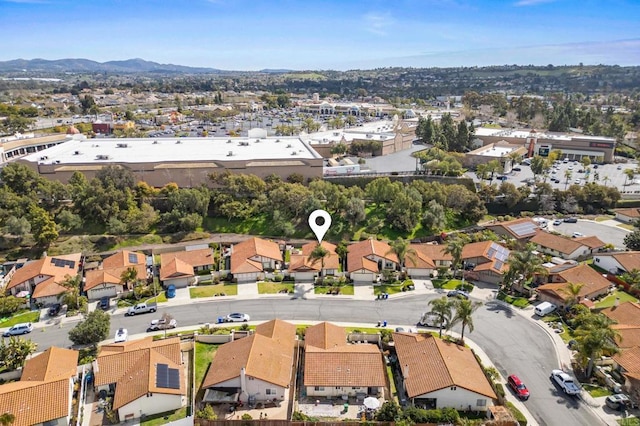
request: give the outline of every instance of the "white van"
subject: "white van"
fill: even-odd
[[[440,317],[438,314],[431,312],[425,312],[418,323],[418,325],[422,326],[433,327],[439,327],[439,321]]]
[[[555,304],[548,302],[543,302],[541,303],[535,307],[535,314],[540,317],[542,317],[556,310],[557,306]]]

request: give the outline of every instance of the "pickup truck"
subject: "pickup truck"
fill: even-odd
[[[580,395],[581,391],[580,387],[575,383],[573,378],[568,374],[561,370],[552,370],[551,374],[551,378],[558,384],[567,395]]]
[[[138,314],[151,313],[156,312],[157,308],[157,303],[139,303],[134,306],[130,307],[125,314],[125,316],[133,316]]]
[[[148,332],[150,331],[154,331],[170,329],[176,328],[178,322],[174,319],[170,319],[168,322],[164,319],[157,319],[152,321],[151,322],[147,330]]]

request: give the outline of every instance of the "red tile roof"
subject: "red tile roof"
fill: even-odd
[[[251,259],[255,257],[262,257],[282,262],[283,260],[282,253],[278,244],[274,242],[254,237],[240,243],[233,245],[231,255],[231,265],[230,269],[232,274],[259,272],[263,271],[263,266],[259,261]]]

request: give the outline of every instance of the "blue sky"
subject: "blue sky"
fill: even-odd
[[[43,58],[47,59],[84,58],[101,61],[141,58],[158,62],[236,70],[256,70],[265,68],[312,69],[344,69],[394,66],[437,67],[515,64],[599,64],[640,65],[640,0],[282,0],[0,0],[0,60]]]

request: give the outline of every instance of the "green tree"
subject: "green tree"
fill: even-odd
[[[7,412],[0,415],[0,425],[5,426],[12,426],[15,421],[15,415],[11,413]]]
[[[534,175],[534,177],[542,174],[549,168],[547,160],[543,157],[539,156],[534,156],[531,160],[531,162],[530,166],[531,170]]]
[[[625,181],[624,186],[627,186],[628,182],[632,182],[629,184],[632,184],[635,176],[635,170],[631,168],[628,168],[624,170],[625,177]]]
[[[22,237],[28,234],[31,230],[31,225],[28,219],[24,217],[19,217],[11,216],[6,219],[4,229],[5,233],[17,236]]]
[[[48,212],[43,209],[32,204],[29,209],[29,214],[32,232],[37,243],[42,246],[47,247],[52,242],[56,240],[59,236],[55,222],[51,218]]]
[[[547,269],[543,266],[543,260],[535,254],[536,248],[532,243],[528,243],[522,250],[511,251],[507,262],[509,266],[508,274],[503,281],[503,289],[507,292],[509,292],[514,282],[514,281],[522,279],[526,282],[533,278],[534,275],[539,275],[546,276],[548,273]]]
[[[43,184],[43,180],[36,171],[21,163],[11,162],[0,169],[0,181],[3,186],[8,188],[14,193],[21,196],[33,196]]]
[[[448,298],[443,296],[442,298],[430,300],[428,303],[431,307],[431,312],[435,313],[438,317],[439,331],[439,337],[442,338],[442,332],[444,328],[448,327],[452,320],[453,310],[453,302]]]
[[[110,327],[110,315],[99,309],[91,312],[87,315],[85,320],[77,324],[69,333],[69,339],[76,345],[85,345],[92,344],[94,345],[107,338]]]
[[[0,372],[11,371],[22,368],[27,357],[34,353],[37,348],[37,344],[31,340],[27,340],[16,336],[12,336],[8,339],[2,339],[0,342]]]
[[[84,311],[87,306],[87,301],[86,297],[82,296],[80,291],[81,277],[80,275],[71,276],[67,275],[63,281],[58,284],[67,289],[66,291],[59,296],[61,303],[67,305],[69,311],[79,310]]]
[[[462,253],[465,245],[469,243],[470,241],[469,237],[466,234],[458,233],[454,236],[450,236],[446,244],[444,251],[444,253],[448,254],[452,256],[452,262],[454,269],[454,276],[457,276],[457,271],[461,264],[462,258]]]
[[[200,419],[209,420],[215,420],[219,419],[213,408],[210,404],[206,404],[202,409],[197,411],[195,417]]]
[[[390,243],[390,250],[384,255],[394,254],[398,257],[400,270],[404,272],[405,265],[405,261],[407,259],[415,265],[417,261],[417,253],[415,249],[411,247],[410,242],[402,238],[398,238]]]
[[[570,306],[578,303],[579,301],[580,290],[584,287],[584,284],[578,283],[569,282],[561,291],[569,297],[568,305]]]
[[[635,289],[640,290],[640,270],[636,269],[632,269],[631,271],[628,271],[624,273],[621,277],[621,279],[631,286],[631,287]]]
[[[464,339],[465,329],[468,328],[469,332],[473,332],[474,328],[472,313],[482,304],[479,302],[475,302],[465,299],[457,299],[455,302],[455,314],[451,322],[451,326],[459,323],[461,326],[461,338],[459,342],[460,345],[464,345]]]
[[[310,260],[312,265],[320,261],[321,263],[321,269],[320,274],[321,276],[324,269],[324,262],[325,258],[329,255],[329,251],[319,243],[312,251],[309,256],[309,260]]]
[[[345,217],[350,225],[353,227],[360,223],[366,219],[366,213],[364,201],[360,199],[356,198],[352,198],[346,203],[345,213]]]
[[[636,251],[640,250],[640,230],[634,230],[634,231],[628,234],[624,237],[624,243],[626,247],[630,250]]]
[[[422,219],[422,224],[425,229],[432,234],[441,232],[446,226],[446,215],[445,208],[435,200],[430,200],[424,213]]]
[[[585,367],[585,373],[587,378],[591,377],[595,361],[605,353],[614,354],[618,352],[615,342],[620,341],[620,333],[611,326],[616,323],[604,315],[600,314],[588,314],[587,320],[582,322],[575,330],[575,334],[577,343],[576,348],[579,362]]]
[[[65,209],[60,211],[56,217],[56,221],[63,232],[68,232],[75,231],[82,228],[83,223],[82,219],[79,215],[75,214],[70,210]]]

